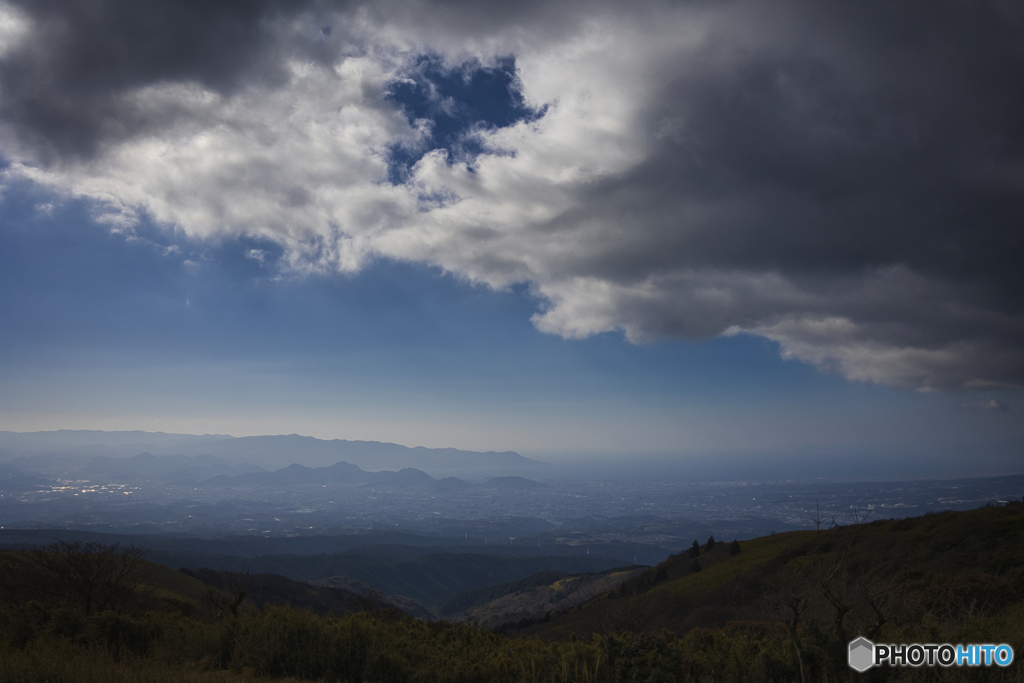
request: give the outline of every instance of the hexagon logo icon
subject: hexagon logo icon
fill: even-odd
[[[859,672],[863,672],[872,667],[874,663],[874,646],[872,642],[863,637],[860,637],[849,644],[848,661],[850,667]]]

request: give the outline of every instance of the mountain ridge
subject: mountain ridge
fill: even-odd
[[[254,465],[267,469],[278,469],[289,462],[311,467],[328,466],[342,460],[369,471],[394,470],[409,468],[438,470],[535,467],[545,464],[511,451],[471,451],[453,448],[411,447],[389,442],[337,439],[326,440],[297,434],[248,436],[171,434],[162,432],[82,430],[58,430],[39,432],[0,431],[0,450],[14,456],[8,460],[31,461],[37,456],[61,456],[66,460],[81,457],[84,466],[89,456],[130,457],[146,452],[159,456],[179,455],[187,457],[212,456],[233,465]]]

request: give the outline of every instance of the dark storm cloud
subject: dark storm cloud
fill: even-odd
[[[145,0],[12,0],[10,4],[22,11],[34,25],[32,39],[0,60],[0,81],[3,85],[2,116],[41,147],[58,155],[92,155],[97,145],[126,137],[153,123],[120,106],[118,94],[157,82],[193,82],[220,92],[229,92],[248,81],[279,82],[286,77],[277,60],[281,46],[280,24],[311,6],[306,0]]]
[[[1024,268],[1024,86],[1024,29],[1020,14],[997,5],[888,3],[822,4],[788,16],[794,5],[756,7],[748,21],[770,28],[752,38],[728,24],[681,67],[644,111],[655,149],[647,160],[625,173],[583,189],[573,213],[560,216],[555,227],[601,222],[604,241],[585,247],[576,274],[629,286],[683,271],[744,274],[778,273],[803,296],[771,291],[771,287],[714,284],[732,295],[703,308],[689,284],[661,284],[676,311],[666,315],[666,301],[621,303],[638,338],[679,335],[700,338],[720,333],[729,323],[747,329],[770,327],[793,317],[842,317],[857,323],[856,339],[930,351],[952,349],[993,382],[1024,383]],[[923,386],[949,388],[978,380],[966,366],[942,358]],[[889,269],[916,274],[914,278],[878,278]],[[773,35],[773,19],[786,27]],[[783,343],[801,340],[775,335]],[[716,282],[706,273],[700,283]]]
[[[846,13],[806,26],[827,49],[808,50],[806,45],[770,45],[755,51],[714,41],[690,61],[646,108],[646,125],[653,134],[655,149],[648,160],[626,173],[587,188],[582,210],[601,216],[613,210],[624,234],[640,230],[658,238],[623,245],[648,252],[594,265],[599,276],[645,276],[651,266],[775,268],[789,272],[854,273],[869,265],[903,264],[927,274],[991,283],[1004,292],[1020,291],[1021,270],[1010,266],[1024,244],[1021,174],[1024,157],[1024,26],[1014,32],[1003,14],[972,5],[954,16],[901,16],[906,33],[890,28],[901,44],[884,44],[850,33],[864,5],[859,3]],[[688,207],[729,206],[702,223]],[[959,34],[966,29],[977,38],[969,43]]]
[[[124,224],[140,209],[195,236],[251,235],[280,243],[290,266],[356,269],[373,255],[428,262],[496,288],[527,281],[546,304],[535,320],[540,329],[573,338],[620,329],[632,340],[750,333],[778,341],[783,353],[857,380],[929,390],[1024,385],[1024,125],[1024,5],[1008,2],[827,2],[533,3],[371,2],[365,4],[240,2],[17,2],[30,24],[30,36],[2,53],[0,113],[20,152],[8,151],[9,161],[40,165],[25,175],[112,206]],[[463,138],[463,126],[448,132],[442,110],[425,115],[413,106],[426,58],[442,79],[464,69],[463,93],[430,102],[459,113],[484,94],[481,75],[515,64],[501,95],[527,113]],[[82,159],[57,172],[53,159]],[[467,159],[433,148],[472,150]],[[206,100],[175,89],[190,83]]]

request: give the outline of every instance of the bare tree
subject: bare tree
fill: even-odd
[[[206,599],[222,613],[230,612],[232,616],[238,617],[238,611],[245,599],[253,583],[253,577],[246,566],[241,572],[226,572],[221,574],[223,583],[221,585],[223,589],[219,590],[213,586],[207,585]]]
[[[851,509],[850,516],[853,525],[856,526],[867,522],[872,512],[871,508],[863,510],[855,506]]]
[[[891,572],[887,580],[884,573],[877,566],[872,575],[861,577],[856,580],[856,585],[862,596],[862,600],[870,609],[874,617],[874,623],[866,628],[864,635],[869,639],[873,639],[884,625],[888,622],[885,612],[886,608],[891,608],[891,599],[893,592],[893,587],[902,574],[902,570]]]
[[[230,599],[228,603],[228,607],[232,614],[237,617],[239,608],[246,596],[253,583],[253,577],[248,568],[244,568],[242,572],[231,572],[226,581],[227,589]]]
[[[876,561],[866,562],[864,556],[856,553],[857,533],[855,529],[837,538],[838,546],[833,551],[816,543],[812,561],[808,564],[818,594],[831,611],[832,628],[835,638],[834,656],[840,670],[846,655],[846,646],[855,634],[873,638],[887,621],[885,610],[891,590],[899,574],[889,563]],[[867,518],[855,514],[855,526]],[[853,671],[849,670],[850,681],[856,680]]]
[[[123,609],[135,594],[147,571],[147,564],[144,559],[147,552],[143,546],[57,540],[52,545],[20,553],[17,562],[6,562],[8,577],[16,582],[17,587],[39,599],[67,604],[88,616],[96,612]]]
[[[816,497],[816,505],[814,514],[808,512],[806,515],[815,527],[816,531],[821,531],[821,526],[825,519],[820,512],[820,506],[819,501]]]
[[[788,577],[777,576],[767,579],[766,603],[769,611],[780,617],[793,644],[797,657],[801,683],[806,683],[806,668],[807,652],[801,636],[801,628],[814,594],[813,589],[802,576]]]

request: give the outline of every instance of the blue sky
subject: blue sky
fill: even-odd
[[[810,476],[857,457],[880,472],[896,461],[931,472],[1021,468],[1024,363],[1019,274],[1021,194],[1010,179],[1024,155],[1016,114],[1024,105],[1004,88],[1022,68],[1017,19],[1007,24],[996,5],[928,17],[933,34],[893,36],[881,30],[889,22],[916,26],[913,3],[901,15],[869,2],[852,15],[795,2],[770,25],[759,25],[748,4],[644,3],[631,13],[599,3],[586,25],[560,4],[503,13],[451,15],[429,3],[392,14],[366,2],[362,23],[349,21],[350,7],[325,3],[280,10],[195,7],[172,23],[144,22],[129,4],[107,0],[114,22],[73,3],[0,3],[0,145],[4,165],[0,237],[0,430],[79,428],[246,434],[282,433],[518,452],[543,459],[690,459],[730,453],[729,468],[811,463]],[[212,28],[222,19],[241,29],[224,43]],[[152,2],[149,13],[176,12],[171,3]],[[186,44],[204,59],[182,57],[175,44]],[[46,13],[78,18],[59,26]]]
[[[636,346],[614,332],[574,341],[538,332],[529,321],[539,302],[521,287],[498,292],[425,266],[380,260],[356,275],[279,276],[272,266],[244,256],[256,243],[195,244],[151,228],[130,240],[91,222],[88,202],[68,201],[40,210],[58,198],[31,187],[9,195],[2,207],[0,309],[4,322],[2,428],[17,431],[69,428],[131,429],[240,435],[296,432],[326,438],[389,440],[409,444],[491,450],[511,449],[556,462],[582,456],[605,462],[638,455],[653,459],[726,453],[786,460],[789,454],[825,453],[829,456],[892,453],[916,456],[935,449],[937,472],[951,467],[937,451],[983,450],[999,468],[1021,435],[1016,392],[969,394],[922,393],[849,382],[795,360],[782,360],[776,343],[746,334],[697,342],[667,340]],[[1005,410],[985,407],[994,396]]]

